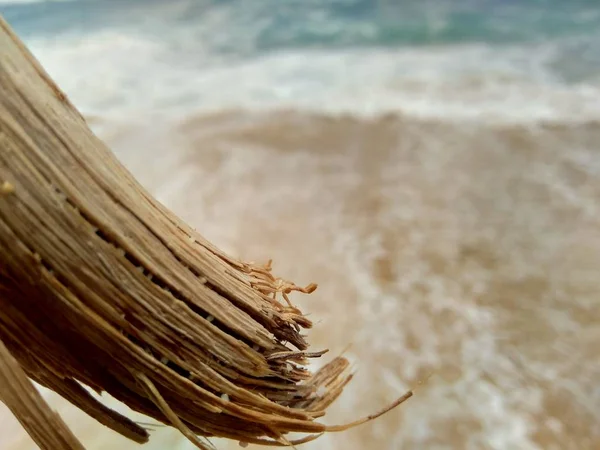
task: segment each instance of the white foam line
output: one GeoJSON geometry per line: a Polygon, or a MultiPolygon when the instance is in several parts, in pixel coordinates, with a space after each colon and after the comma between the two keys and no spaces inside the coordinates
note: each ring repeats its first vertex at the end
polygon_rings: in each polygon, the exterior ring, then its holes
{"type": "Polygon", "coordinates": [[[192,111],[213,112],[228,109],[272,110],[285,108],[338,114],[347,113],[368,117],[389,112],[398,112],[418,117],[519,122],[541,120],[579,120],[600,118],[600,88],[592,84],[567,85],[559,81],[549,67],[557,51],[553,43],[543,46],[496,48],[480,45],[467,45],[430,48],[331,50],[327,51],[293,50],[272,53],[252,58],[222,60],[205,49],[181,42],[186,48],[178,54],[168,39],[163,42],[136,34],[114,30],[99,32],[85,36],[62,36],[52,40],[32,39],[29,44],[35,54],[77,105],[85,111],[122,116],[157,113],[184,115],[192,111]]]}

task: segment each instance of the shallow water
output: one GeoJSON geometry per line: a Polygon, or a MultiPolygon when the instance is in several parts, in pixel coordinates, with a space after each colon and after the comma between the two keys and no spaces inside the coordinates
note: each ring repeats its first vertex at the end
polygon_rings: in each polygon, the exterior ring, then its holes
{"type": "MultiPolygon", "coordinates": [[[[596,349],[600,340],[600,278],[595,274],[600,264],[600,88],[593,54],[579,51],[596,38],[586,26],[520,9],[523,21],[538,17],[540,29],[531,36],[503,39],[483,33],[463,39],[423,39],[416,45],[405,37],[375,45],[337,36],[309,45],[293,34],[277,46],[264,44],[242,25],[263,10],[228,1],[220,8],[209,2],[175,2],[165,14],[164,6],[154,2],[143,24],[179,19],[191,4],[205,7],[196,31],[208,41],[188,40],[192,19],[163,39],[151,39],[141,24],[125,29],[140,2],[130,1],[118,13],[106,7],[107,24],[82,34],[21,28],[35,53],[130,170],[162,201],[224,250],[243,259],[261,261],[274,258],[275,272],[300,284],[318,282],[319,288],[313,295],[293,297],[317,324],[309,335],[314,348],[328,347],[334,355],[344,350],[356,365],[357,377],[326,417],[328,423],[341,423],[376,410],[408,388],[416,387],[416,396],[405,405],[377,421],[345,433],[325,436],[304,449],[592,449],[600,447],[600,367],[596,349]],[[249,48],[233,55],[213,31],[231,22],[249,48]]],[[[135,448],[50,394],[53,402],[89,449],[135,448]]],[[[3,411],[1,448],[18,450],[35,448],[3,411]]],[[[352,14],[321,11],[333,23],[375,23],[357,1],[352,14]]],[[[150,448],[193,448],[173,431],[158,428],[150,448]]],[[[580,17],[586,16],[598,11],[592,3],[580,2],[580,17]]],[[[442,11],[444,4],[455,18],[451,3],[438,1],[430,10],[442,11]]],[[[237,444],[214,440],[219,449],[237,448],[237,444]]],[[[284,23],[291,18],[282,11],[273,12],[284,23]]],[[[492,8],[495,2],[480,2],[480,8],[492,8]]]]}

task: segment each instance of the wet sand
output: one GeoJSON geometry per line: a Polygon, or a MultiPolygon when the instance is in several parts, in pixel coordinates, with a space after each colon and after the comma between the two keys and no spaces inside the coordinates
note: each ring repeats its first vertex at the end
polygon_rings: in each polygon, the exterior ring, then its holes
{"type": "MultiPolygon", "coordinates": [[[[329,348],[334,355],[346,349],[358,372],[355,379],[324,420],[339,424],[373,412],[411,387],[417,395],[396,411],[375,422],[341,434],[326,435],[304,449],[588,449],[600,448],[600,365],[597,348],[600,341],[600,205],[600,126],[596,123],[509,125],[423,120],[391,115],[370,119],[313,115],[289,111],[260,114],[232,111],[216,115],[191,117],[169,126],[93,123],[99,134],[150,191],[221,248],[242,259],[262,261],[273,257],[275,272],[300,284],[316,281],[320,287],[313,295],[293,297],[317,324],[308,335],[315,349],[329,348]]],[[[136,448],[51,395],[53,403],[89,449],[136,448]]],[[[12,436],[0,435],[1,449],[22,450],[36,448],[3,409],[0,415],[2,429],[19,430],[12,436]]],[[[160,428],[148,448],[192,449],[176,432],[160,428]]],[[[218,449],[238,448],[237,444],[214,440],[218,449]]]]}

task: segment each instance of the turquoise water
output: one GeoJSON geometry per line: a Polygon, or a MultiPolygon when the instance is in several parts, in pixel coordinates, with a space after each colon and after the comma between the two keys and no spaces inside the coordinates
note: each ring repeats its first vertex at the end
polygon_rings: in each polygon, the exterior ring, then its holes
{"type": "MultiPolygon", "coordinates": [[[[600,3],[596,1],[426,0],[386,1],[350,0],[172,0],[83,0],[35,2],[0,2],[0,11],[68,92],[78,97],[82,109],[107,112],[129,101],[121,97],[131,94],[131,102],[141,103],[135,89],[144,88],[144,97],[153,100],[144,108],[232,108],[266,104],[294,108],[313,96],[312,108],[352,103],[343,110],[406,110],[406,96],[413,94],[415,84],[421,86],[420,99],[439,98],[438,90],[465,89],[465,98],[472,97],[473,85],[486,88],[477,97],[520,96],[519,91],[531,92],[531,86],[575,86],[577,97],[583,89],[596,89],[600,82],[600,3]],[[90,76],[102,76],[102,85],[90,84],[90,76]],[[81,93],[83,87],[99,94],[93,100],[91,92],[81,93]],[[230,92],[217,95],[210,94],[226,89],[230,92]],[[242,93],[235,84],[245,84],[242,93]],[[331,96],[343,86],[344,92],[331,96]]],[[[526,102],[537,104],[545,92],[526,102]]]]}
{"type": "MultiPolygon", "coordinates": [[[[474,42],[499,43],[529,42],[560,37],[598,37],[600,28],[600,7],[595,0],[581,1],[531,0],[527,1],[477,0],[415,0],[399,1],[345,0],[292,1],[284,0],[182,1],[167,2],[152,0],[110,0],[88,1],[58,1],[0,4],[1,11],[18,31],[26,35],[52,34],[70,32],[87,32],[107,27],[142,28],[157,26],[160,33],[167,33],[171,27],[192,27],[219,14],[223,26],[236,29],[222,50],[237,49],[236,40],[251,38],[257,51],[306,46],[333,47],[417,45],[474,42]]],[[[221,28],[221,34],[227,33],[227,28],[221,28]]]]}

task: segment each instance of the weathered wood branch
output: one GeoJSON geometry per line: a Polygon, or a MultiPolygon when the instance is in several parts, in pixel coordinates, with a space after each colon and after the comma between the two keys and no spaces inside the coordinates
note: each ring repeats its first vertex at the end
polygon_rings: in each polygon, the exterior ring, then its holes
{"type": "Polygon", "coordinates": [[[19,364],[10,353],[4,344],[0,340],[0,398],[15,415],[32,438],[42,450],[53,450],[57,449],[74,450],[80,450],[84,448],[57,414],[53,413],[41,395],[29,379],[19,364]]]}
{"type": "MultiPolygon", "coordinates": [[[[217,436],[262,444],[290,445],[283,435],[292,431],[309,433],[308,441],[328,428],[315,421],[348,383],[346,359],[336,358],[315,376],[303,367],[309,358],[322,354],[303,352],[308,346],[299,331],[312,324],[286,297],[292,291],[312,292],[316,286],[300,287],[272,276],[270,267],[247,264],[228,257],[154,199],[115,158],[0,16],[0,338],[30,378],[55,391],[105,425],[135,441],[146,442],[149,434],[139,425],[100,404],[80,384],[109,393],[133,409],[177,428],[203,449],[210,445],[194,436],[217,436]]],[[[19,418],[28,412],[12,409],[19,418]]]]}

